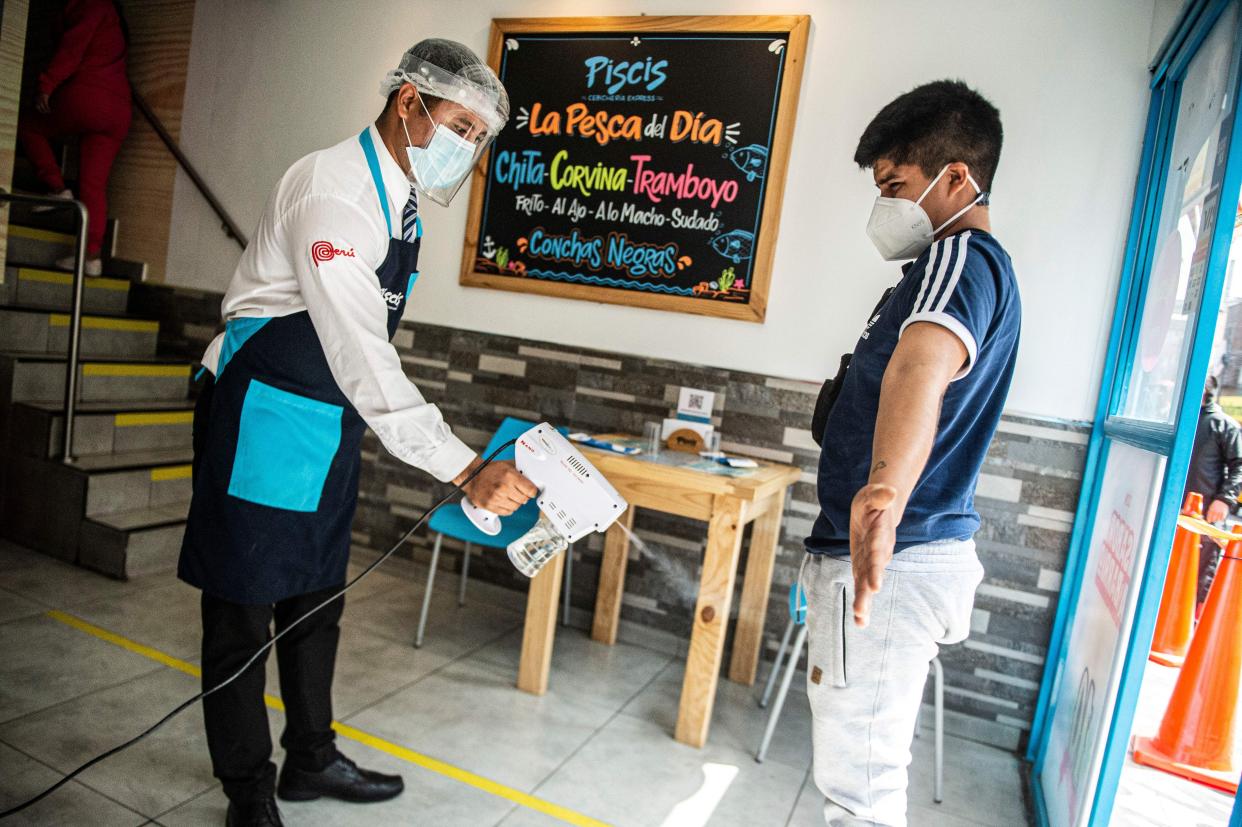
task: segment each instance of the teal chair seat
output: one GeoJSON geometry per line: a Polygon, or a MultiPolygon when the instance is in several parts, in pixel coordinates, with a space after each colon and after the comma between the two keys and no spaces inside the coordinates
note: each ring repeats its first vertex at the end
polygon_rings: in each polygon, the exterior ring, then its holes
{"type": "MultiPolygon", "coordinates": [[[[464,605],[470,555],[474,545],[496,549],[503,549],[530,530],[539,519],[539,509],[533,497],[514,513],[501,519],[501,531],[497,536],[488,535],[476,528],[455,501],[434,512],[428,523],[430,530],[435,533],[431,563],[415,641],[415,647],[421,647],[423,641],[433,585],[443,538],[447,536],[464,542],[464,549],[458,599],[459,607],[464,605]]],[[[537,424],[513,417],[506,417],[492,437],[481,456],[487,458],[501,445],[516,438],[537,424]]],[[[566,566],[564,578],[564,619],[568,622],[569,600],[572,576],[572,547],[566,551],[566,566]]],[[[494,458],[513,461],[515,453],[512,444],[494,458]]],[[[563,434],[568,429],[558,428],[563,434]]]]}

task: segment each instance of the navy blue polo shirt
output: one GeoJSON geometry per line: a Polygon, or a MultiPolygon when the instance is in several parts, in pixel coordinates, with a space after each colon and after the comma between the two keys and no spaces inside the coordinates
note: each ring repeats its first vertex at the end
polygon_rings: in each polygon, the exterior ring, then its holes
{"type": "Polygon", "coordinates": [[[903,278],[860,336],[840,392],[824,429],[817,487],[821,511],[805,544],[811,553],[848,554],[850,506],[855,495],[868,481],[872,460],[872,445],[883,376],[902,333],[913,323],[928,322],[943,326],[963,341],[969,359],[946,391],[930,458],[911,496],[896,535],[896,550],[934,541],[971,538],[981,524],[974,506],[974,493],[980,469],[998,424],[1012,377],[1019,338],[1021,315],[1019,292],[1009,255],[990,233],[972,228],[944,237],[903,268],[903,278]]]}

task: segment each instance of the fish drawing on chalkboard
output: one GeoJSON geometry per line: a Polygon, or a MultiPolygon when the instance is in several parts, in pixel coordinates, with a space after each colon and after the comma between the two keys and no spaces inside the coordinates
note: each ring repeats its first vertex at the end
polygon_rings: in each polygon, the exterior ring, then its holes
{"type": "Polygon", "coordinates": [[[729,159],[738,169],[744,173],[748,182],[764,175],[768,156],[768,148],[758,144],[752,144],[746,146],[734,148],[728,155],[729,159]]]}
{"type": "Polygon", "coordinates": [[[754,237],[752,233],[737,229],[718,234],[708,241],[709,246],[718,253],[736,263],[751,257],[754,237]]]}

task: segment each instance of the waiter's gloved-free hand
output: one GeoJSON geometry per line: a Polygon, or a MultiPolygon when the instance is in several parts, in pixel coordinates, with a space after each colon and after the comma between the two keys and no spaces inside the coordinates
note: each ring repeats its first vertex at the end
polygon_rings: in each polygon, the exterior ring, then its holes
{"type": "MultiPolygon", "coordinates": [[[[520,506],[538,493],[538,489],[525,477],[518,472],[513,461],[497,461],[491,463],[462,489],[475,505],[501,516],[510,515],[520,506]]],[[[483,462],[477,457],[453,482],[458,485],[483,462]]]]}

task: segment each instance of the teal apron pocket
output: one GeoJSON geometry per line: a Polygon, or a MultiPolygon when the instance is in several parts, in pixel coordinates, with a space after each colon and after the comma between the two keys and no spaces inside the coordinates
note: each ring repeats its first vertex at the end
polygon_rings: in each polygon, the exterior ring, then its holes
{"type": "Polygon", "coordinates": [[[343,408],[276,388],[251,378],[242,406],[237,444],[228,491],[230,495],[261,505],[301,512],[317,512],[326,478],[340,444],[343,408]]]}

